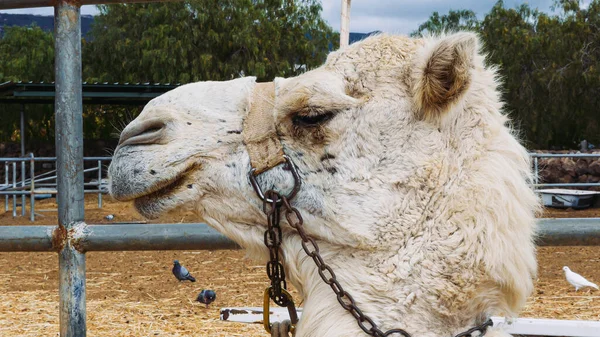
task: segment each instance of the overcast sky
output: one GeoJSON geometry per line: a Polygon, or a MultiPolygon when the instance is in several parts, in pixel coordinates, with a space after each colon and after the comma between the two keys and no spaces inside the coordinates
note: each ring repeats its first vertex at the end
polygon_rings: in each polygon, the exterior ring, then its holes
{"type": "MultiPolygon", "coordinates": [[[[498,0],[352,0],[350,31],[355,32],[369,32],[377,30],[392,33],[403,33],[407,34],[413,31],[430,16],[432,12],[437,11],[441,13],[446,13],[451,9],[472,9],[480,18],[489,11],[498,0]]],[[[322,0],[323,6],[323,16],[335,30],[339,30],[340,20],[341,0],[322,0]]],[[[554,0],[504,0],[505,6],[511,8],[526,1],[532,7],[548,12],[554,0]]],[[[53,8],[44,8],[13,10],[0,12],[37,14],[44,15],[53,15],[53,8]]],[[[82,6],[82,14],[93,14],[97,13],[95,6],[82,6]]],[[[584,3],[589,3],[590,0],[585,0],[584,3]]]]}

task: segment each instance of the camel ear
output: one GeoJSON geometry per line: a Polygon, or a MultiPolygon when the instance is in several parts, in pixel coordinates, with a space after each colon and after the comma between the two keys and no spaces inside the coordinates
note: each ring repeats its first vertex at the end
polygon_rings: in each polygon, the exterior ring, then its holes
{"type": "Polygon", "coordinates": [[[441,115],[449,110],[453,104],[459,101],[469,87],[471,80],[471,70],[474,66],[474,59],[478,50],[478,39],[475,34],[466,32],[451,35],[428,43],[419,51],[413,60],[411,79],[411,84],[413,96],[419,117],[426,120],[437,120],[441,115]]]}

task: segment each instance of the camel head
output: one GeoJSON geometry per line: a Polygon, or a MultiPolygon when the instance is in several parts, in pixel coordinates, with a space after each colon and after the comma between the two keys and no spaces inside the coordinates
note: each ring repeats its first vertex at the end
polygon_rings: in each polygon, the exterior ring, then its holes
{"type": "MultiPolygon", "coordinates": [[[[486,66],[475,34],[459,33],[447,36],[421,39],[384,35],[375,36],[331,53],[323,66],[293,78],[274,79],[274,99],[268,101],[276,132],[285,152],[297,167],[303,186],[291,202],[303,215],[305,231],[319,243],[323,257],[365,313],[386,329],[400,327],[419,336],[450,336],[465,330],[490,314],[516,315],[531,290],[535,273],[534,214],[539,202],[527,184],[531,174],[527,151],[520,145],[503,114],[494,70],[486,66]]],[[[184,85],[150,101],[139,116],[124,129],[109,170],[111,195],[118,200],[133,201],[139,213],[151,219],[174,209],[189,208],[198,213],[197,217],[246,248],[251,256],[264,260],[268,254],[262,240],[267,223],[261,203],[249,181],[250,161],[241,131],[251,105],[255,102],[255,78],[247,77],[225,82],[203,82],[184,85]]],[[[304,313],[296,336],[358,336],[361,332],[351,315],[341,308],[330,288],[322,283],[312,262],[300,249],[300,239],[283,219],[283,254],[288,277],[304,296],[304,313]]],[[[274,188],[286,194],[294,183],[290,172],[279,166],[261,174],[257,179],[264,190],[274,188]]]]}

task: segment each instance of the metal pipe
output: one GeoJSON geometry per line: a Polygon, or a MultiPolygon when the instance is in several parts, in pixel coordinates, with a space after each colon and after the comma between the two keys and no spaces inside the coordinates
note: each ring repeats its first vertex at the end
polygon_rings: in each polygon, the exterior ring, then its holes
{"type": "Polygon", "coordinates": [[[21,104],[20,119],[20,133],[21,153],[21,157],[25,157],[25,104],[21,104]]]}
{"type": "Polygon", "coordinates": [[[348,46],[349,42],[349,32],[350,12],[351,0],[341,0],[341,18],[340,41],[340,48],[348,46]]]}
{"type": "MultiPolygon", "coordinates": [[[[207,225],[199,223],[177,224],[131,224],[109,225],[87,225],[83,223],[77,223],[75,228],[61,237],[57,226],[0,226],[0,251],[4,252],[19,251],[53,251],[69,240],[70,246],[82,251],[182,250],[199,250],[240,249],[238,245],[207,225]]],[[[600,244],[600,218],[570,218],[564,219],[546,218],[538,220],[539,228],[537,244],[541,246],[587,246],[600,244]]]]}
{"type": "MultiPolygon", "coordinates": [[[[19,162],[24,161],[29,161],[28,157],[24,158],[18,157],[1,157],[0,161],[8,161],[12,162],[13,161],[19,162]]],[[[86,161],[95,161],[99,160],[106,161],[111,161],[113,157],[84,157],[83,160],[86,161]]],[[[56,161],[58,157],[36,157],[35,160],[39,162],[40,161],[56,161]]]]}
{"type": "Polygon", "coordinates": [[[560,219],[554,218],[542,218],[537,220],[540,230],[537,244],[541,246],[591,246],[600,245],[600,218],[564,218],[560,219]]]}
{"type": "Polygon", "coordinates": [[[538,157],[534,157],[534,170],[535,168],[534,182],[536,185],[539,184],[539,170],[538,161],[538,157]]]}
{"type": "MultiPolygon", "coordinates": [[[[17,186],[16,181],[16,162],[11,163],[13,164],[13,168],[12,172],[13,174],[12,181],[13,179],[12,185],[14,190],[17,186]]],[[[17,215],[16,209],[17,207],[16,198],[16,194],[13,194],[13,213],[12,211],[13,217],[16,217],[17,215]]]]}
{"type": "MultiPolygon", "coordinates": [[[[0,9],[13,9],[22,8],[45,7],[54,6],[57,2],[57,0],[0,0],[0,9]]],[[[71,0],[70,3],[79,3],[79,5],[89,5],[104,4],[127,3],[141,3],[164,2],[173,2],[179,0],[71,0]]]]}
{"type": "Polygon", "coordinates": [[[78,242],[78,247],[83,251],[121,251],[144,250],[206,250],[229,249],[240,249],[238,245],[206,224],[128,224],[126,225],[91,225],[86,228],[78,242]]]}
{"type": "MultiPolygon", "coordinates": [[[[5,174],[5,186],[9,187],[9,167],[8,162],[4,162],[5,174]]],[[[9,195],[5,195],[5,212],[8,212],[9,208],[9,195]]]]}
{"type": "Polygon", "coordinates": [[[537,157],[541,158],[548,157],[548,158],[553,157],[574,157],[581,158],[600,157],[600,153],[593,153],[589,154],[585,153],[569,153],[561,154],[541,153],[530,153],[528,154],[532,157],[537,157]]]}
{"type": "Polygon", "coordinates": [[[30,166],[30,174],[31,178],[30,187],[31,194],[30,195],[30,221],[33,222],[35,221],[35,161],[34,154],[30,152],[30,159],[31,157],[30,166]]]}
{"type": "MultiPolygon", "coordinates": [[[[24,189],[25,187],[25,161],[21,162],[21,188],[24,189]]],[[[26,195],[22,195],[21,198],[21,216],[25,216],[26,195]]]]}
{"type": "MultiPolygon", "coordinates": [[[[21,104],[20,117],[20,137],[21,153],[21,157],[25,157],[25,104],[21,104]]],[[[25,181],[26,177],[25,170],[26,172],[25,161],[21,161],[21,187],[24,188],[26,184],[25,181]]],[[[22,194],[21,199],[21,216],[25,216],[26,212],[26,196],[22,194]]]]}
{"type": "Polygon", "coordinates": [[[0,226],[0,252],[45,252],[54,251],[52,243],[52,233],[56,226],[0,226]]]}
{"type": "MultiPolygon", "coordinates": [[[[98,160],[98,190],[101,190],[102,180],[102,161],[98,160]]],[[[100,191],[98,194],[98,208],[101,209],[102,207],[102,194],[100,191]]]]}
{"type": "Polygon", "coordinates": [[[589,187],[600,186],[600,183],[549,183],[545,184],[533,184],[533,187],[589,187]]]}
{"type": "MultiPolygon", "coordinates": [[[[56,80],[55,109],[56,123],[55,130],[57,157],[57,194],[59,232],[66,233],[84,221],[83,154],[82,93],[81,32],[80,0],[55,0],[55,14],[55,76],[56,80]]],[[[76,250],[71,241],[67,239],[59,253],[59,316],[61,337],[86,337],[86,262],[84,254],[76,250]]]]}

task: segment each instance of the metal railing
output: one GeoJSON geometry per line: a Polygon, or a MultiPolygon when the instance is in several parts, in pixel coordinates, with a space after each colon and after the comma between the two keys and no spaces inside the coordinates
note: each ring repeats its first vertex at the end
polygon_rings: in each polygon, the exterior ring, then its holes
{"type": "MultiPolygon", "coordinates": [[[[0,196],[5,195],[5,212],[9,211],[12,197],[12,209],[13,217],[18,216],[17,197],[21,196],[21,216],[26,216],[26,197],[30,197],[30,220],[35,221],[35,195],[46,194],[57,195],[57,181],[56,169],[35,176],[36,162],[47,162],[56,163],[56,157],[36,157],[32,154],[25,158],[0,158],[0,168],[3,163],[5,173],[4,184],[0,184],[0,196]],[[17,180],[17,170],[20,165],[21,175],[17,180]],[[29,170],[29,179],[25,176],[29,170]]],[[[103,198],[102,194],[107,192],[107,188],[103,183],[103,168],[108,166],[113,157],[83,157],[84,167],[83,173],[97,172],[97,179],[84,184],[84,193],[96,193],[98,198],[98,208],[102,208],[103,198]],[[90,165],[85,169],[86,163],[94,163],[90,165]],[[95,187],[95,189],[88,188],[95,187]]],[[[600,183],[539,183],[540,158],[600,158],[600,153],[592,154],[577,153],[571,154],[530,153],[533,162],[534,180],[532,186],[536,188],[545,187],[600,187],[600,183]]]]}
{"type": "MultiPolygon", "coordinates": [[[[51,167],[56,167],[57,157],[35,157],[32,152],[28,157],[22,158],[0,158],[0,167],[4,166],[4,184],[0,184],[0,196],[4,196],[5,202],[4,204],[5,212],[9,212],[12,198],[12,214],[15,218],[18,214],[18,205],[17,200],[20,195],[21,201],[21,216],[26,216],[26,209],[27,197],[29,197],[30,209],[30,220],[35,222],[35,199],[41,195],[57,195],[57,169],[50,169],[45,172],[36,175],[36,163],[52,163],[51,167]],[[17,167],[20,166],[20,178],[17,180],[17,167]]],[[[103,198],[102,194],[108,192],[106,184],[103,183],[104,178],[103,171],[111,161],[113,157],[84,157],[84,174],[93,174],[96,178],[87,183],[84,183],[84,193],[92,193],[97,194],[98,208],[102,208],[103,198]]]]}
{"type": "Polygon", "coordinates": [[[534,180],[533,187],[539,188],[540,187],[600,187],[600,183],[539,183],[539,175],[540,167],[539,160],[541,158],[566,158],[564,157],[573,158],[600,158],[600,153],[593,153],[589,154],[583,153],[561,154],[539,153],[529,153],[533,160],[534,180]]]}

